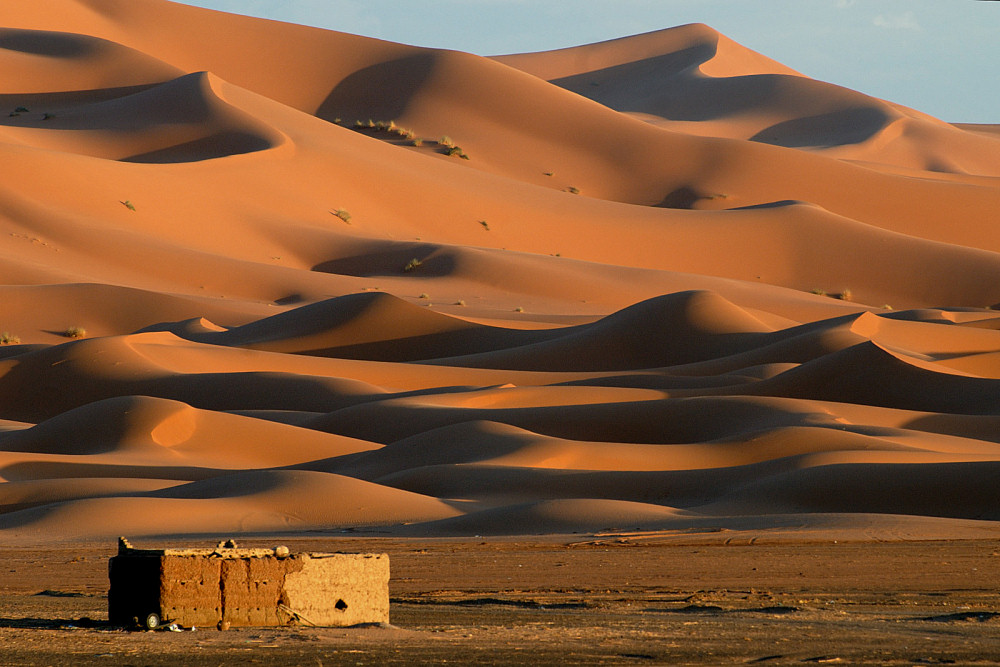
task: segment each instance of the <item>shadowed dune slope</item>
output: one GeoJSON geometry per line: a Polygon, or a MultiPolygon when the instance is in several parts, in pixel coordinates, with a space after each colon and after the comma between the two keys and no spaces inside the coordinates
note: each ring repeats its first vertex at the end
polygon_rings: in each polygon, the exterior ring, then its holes
{"type": "Polygon", "coordinates": [[[995,126],[957,125],[796,72],[701,25],[687,25],[571,49],[485,58],[205,10],[163,0],[50,0],[0,5],[0,280],[0,537],[7,543],[137,535],[370,531],[403,535],[505,535],[612,530],[821,534],[846,528],[879,538],[938,538],[990,529],[997,520],[996,466],[1000,456],[1000,141],[995,126]]]}
{"type": "Polygon", "coordinates": [[[47,106],[53,112],[42,114],[40,121],[29,114],[19,114],[8,118],[1,131],[12,141],[38,148],[83,154],[100,158],[130,162],[163,163],[197,161],[268,149],[284,143],[281,134],[225,103],[215,92],[212,74],[195,73],[136,92],[127,91],[120,97],[75,105],[47,106]]]}

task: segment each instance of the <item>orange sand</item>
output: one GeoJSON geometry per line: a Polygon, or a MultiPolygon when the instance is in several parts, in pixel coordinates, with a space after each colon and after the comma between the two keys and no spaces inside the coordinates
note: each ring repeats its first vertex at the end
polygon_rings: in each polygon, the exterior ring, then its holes
{"type": "Polygon", "coordinates": [[[0,144],[6,170],[0,186],[0,329],[17,337],[0,347],[0,537],[21,540],[211,533],[373,530],[409,534],[514,534],[604,530],[845,530],[900,536],[994,535],[1000,518],[1000,313],[1000,141],[995,126],[961,126],[804,76],[697,24],[554,52],[483,58],[214,12],[157,0],[49,0],[44,3],[6,3],[0,11],[0,144]],[[467,157],[447,155],[446,134],[467,157]]]}

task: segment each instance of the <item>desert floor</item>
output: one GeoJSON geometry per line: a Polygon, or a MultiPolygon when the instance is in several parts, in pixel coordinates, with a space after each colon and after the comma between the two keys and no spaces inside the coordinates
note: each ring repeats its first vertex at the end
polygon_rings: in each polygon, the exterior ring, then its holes
{"type": "MultiPolygon", "coordinates": [[[[290,628],[199,629],[194,632],[131,632],[106,626],[107,562],[115,545],[104,543],[6,549],[0,555],[1,570],[18,574],[0,580],[0,641],[3,665],[409,664],[453,662],[463,664],[713,664],[736,663],[787,664],[991,664],[1000,661],[1000,624],[995,585],[1000,577],[1000,551],[995,541],[848,542],[734,541],[723,533],[670,535],[657,533],[496,539],[294,538],[280,540],[295,550],[385,551],[391,557],[391,627],[348,629],[290,628]]],[[[271,545],[274,538],[244,541],[248,545],[271,545]]]]}

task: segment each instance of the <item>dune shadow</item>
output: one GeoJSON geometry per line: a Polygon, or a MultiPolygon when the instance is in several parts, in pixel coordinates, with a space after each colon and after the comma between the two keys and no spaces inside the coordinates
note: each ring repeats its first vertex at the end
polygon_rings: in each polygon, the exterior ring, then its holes
{"type": "Polygon", "coordinates": [[[812,116],[792,119],[775,124],[750,137],[750,141],[792,148],[857,144],[872,138],[892,121],[884,111],[871,107],[858,107],[838,110],[812,116]]]}
{"type": "Polygon", "coordinates": [[[64,58],[81,57],[92,53],[97,42],[94,38],[78,34],[58,32],[10,28],[2,28],[0,32],[0,49],[10,50],[33,55],[64,58]]]}
{"type": "Polygon", "coordinates": [[[12,359],[16,357],[45,349],[49,345],[41,344],[2,344],[0,347],[0,360],[12,359]]]}
{"type": "Polygon", "coordinates": [[[130,163],[161,164],[196,162],[268,150],[281,144],[282,138],[268,128],[226,121],[229,126],[220,126],[211,98],[201,90],[201,74],[192,74],[168,81],[149,85],[25,95],[12,94],[0,95],[0,110],[11,109],[7,114],[0,112],[0,125],[13,128],[28,128],[70,133],[77,131],[110,131],[140,142],[131,149],[141,151],[123,157],[113,152],[83,152],[88,155],[130,163]],[[186,137],[176,139],[167,145],[157,136],[164,125],[185,128],[186,137]]]}
{"type": "MultiPolygon", "coordinates": [[[[666,208],[684,210],[692,210],[699,201],[706,201],[723,200],[728,199],[729,195],[722,193],[700,191],[689,186],[683,186],[667,194],[659,203],[652,205],[657,208],[666,208]]],[[[776,201],[725,208],[730,211],[781,208],[808,203],[796,200],[780,200],[776,201]]]]}
{"type": "Polygon", "coordinates": [[[598,102],[618,111],[645,113],[676,121],[707,121],[723,119],[756,109],[774,107],[776,95],[780,99],[783,86],[791,79],[788,75],[764,74],[714,78],[701,75],[690,67],[706,60],[698,61],[696,47],[692,47],[690,55],[683,51],[635,63],[625,64],[551,81],[556,85],[598,102]],[[680,66],[673,61],[681,55],[686,66],[680,66]]]}
{"type": "Polygon", "coordinates": [[[706,62],[716,55],[716,44],[702,43],[681,50],[644,59],[589,71],[565,77],[550,80],[550,83],[603,103],[608,104],[603,98],[616,97],[616,83],[622,82],[622,86],[635,87],[634,81],[645,76],[662,80],[677,77],[706,62]]]}
{"type": "Polygon", "coordinates": [[[786,199],[743,206],[730,209],[735,211],[756,210],[772,209],[789,207],[790,206],[807,204],[809,203],[798,200],[788,200],[786,199]]]}
{"type": "Polygon", "coordinates": [[[655,207],[662,208],[679,209],[688,210],[692,209],[695,203],[706,197],[693,188],[688,186],[675,189],[665,196],[655,207]]]}
{"type": "MultiPolygon", "coordinates": [[[[460,491],[474,498],[505,498],[515,493],[518,499],[530,498],[535,501],[582,497],[583,492],[589,499],[626,501],[669,506],[681,509],[695,508],[723,497],[730,489],[740,487],[759,477],[770,477],[794,465],[794,461],[780,460],[721,468],[667,471],[596,471],[554,468],[547,469],[523,467],[510,468],[490,465],[442,463],[402,469],[379,475],[368,481],[402,490],[438,497],[456,497],[460,491]]],[[[524,423],[512,423],[518,419],[516,410],[497,415],[482,411],[463,417],[490,419],[524,428],[524,423]]],[[[527,429],[540,433],[546,430],[544,426],[527,429]]]]}
{"type": "Polygon", "coordinates": [[[927,414],[910,419],[903,427],[910,430],[947,435],[973,438],[990,442],[1000,443],[1000,416],[994,415],[964,415],[942,414],[927,414]]]}
{"type": "Polygon", "coordinates": [[[93,103],[105,102],[143,92],[159,86],[162,82],[118,87],[61,91],[0,94],[0,110],[7,113],[0,113],[0,124],[24,126],[24,116],[8,116],[17,108],[29,108],[28,113],[39,115],[49,109],[93,103]]]}
{"type": "MultiPolygon", "coordinates": [[[[675,121],[714,121],[752,112],[772,111],[779,112],[789,104],[799,105],[813,96],[817,101],[808,105],[817,110],[831,105],[822,101],[831,94],[829,85],[784,74],[758,74],[724,77],[710,77],[699,74],[695,67],[715,55],[714,47],[703,45],[670,54],[550,81],[554,84],[622,112],[644,113],[675,121]]],[[[837,106],[845,107],[777,123],[757,133],[750,141],[794,148],[855,144],[871,139],[893,121],[886,111],[875,106],[864,106],[861,101],[840,99],[837,106]]]]}
{"type": "MultiPolygon", "coordinates": [[[[36,423],[95,401],[124,396],[140,395],[183,402],[197,409],[222,411],[239,410],[278,410],[319,412],[324,413],[357,403],[357,397],[343,391],[336,378],[267,371],[239,371],[157,375],[142,379],[87,383],[85,392],[78,387],[54,389],[48,396],[50,402],[32,400],[26,397],[16,402],[10,401],[0,405],[0,418],[36,423]]],[[[32,380],[17,377],[23,371],[16,367],[5,377],[15,386],[32,380]]]]}
{"type": "Polygon", "coordinates": [[[1,125],[12,128],[39,129],[71,135],[75,132],[109,132],[126,139],[133,154],[123,156],[114,150],[106,151],[70,147],[69,151],[122,162],[159,164],[194,162],[267,150],[281,144],[285,139],[279,132],[259,121],[232,119],[225,109],[229,105],[212,90],[209,75],[203,72],[196,72],[152,85],[27,96],[17,95],[0,96],[0,103],[6,101],[12,112],[0,118],[1,125]],[[174,132],[165,134],[163,127],[172,127],[174,132]]]}
{"type": "Polygon", "coordinates": [[[244,371],[229,373],[201,373],[160,377],[121,389],[126,392],[181,401],[200,409],[223,411],[244,409],[271,410],[300,410],[322,412],[338,409],[346,404],[353,404],[357,399],[337,392],[334,379],[277,372],[244,371]],[[225,390],[211,390],[212,386],[225,390]]]}
{"type": "Polygon", "coordinates": [[[428,363],[443,359],[453,360],[459,366],[461,361],[458,357],[501,350],[513,350],[524,345],[546,340],[551,337],[547,332],[524,331],[481,328],[477,329],[467,329],[393,338],[386,340],[294,352],[298,355],[331,358],[400,363],[428,363]]]}
{"type": "Polygon", "coordinates": [[[120,162],[154,164],[189,163],[263,151],[274,147],[274,143],[263,137],[252,133],[237,131],[224,131],[212,135],[155,150],[119,159],[120,162]]]}
{"type": "MultiPolygon", "coordinates": [[[[73,462],[29,461],[0,467],[0,475],[11,481],[28,481],[40,479],[64,479],[91,478],[114,479],[128,478],[132,479],[177,480],[181,482],[199,481],[225,475],[232,474],[232,470],[193,466],[147,465],[121,465],[97,463],[73,462]]],[[[0,506],[7,512],[47,503],[22,503],[22,507],[7,505],[0,506]]],[[[138,494],[130,492],[112,494],[118,496],[130,496],[138,494]]]]}
{"type": "Polygon", "coordinates": [[[370,118],[378,120],[389,120],[398,118],[404,113],[411,99],[417,94],[433,69],[437,57],[431,53],[420,53],[372,65],[354,72],[338,83],[319,107],[314,115],[329,122],[339,117],[348,120],[364,120],[370,118]]]}
{"type": "Polygon", "coordinates": [[[409,274],[414,276],[433,277],[447,276],[454,272],[457,260],[452,255],[440,253],[438,246],[427,244],[393,244],[372,252],[329,260],[313,266],[312,270],[318,272],[359,277],[368,277],[409,274]]]}

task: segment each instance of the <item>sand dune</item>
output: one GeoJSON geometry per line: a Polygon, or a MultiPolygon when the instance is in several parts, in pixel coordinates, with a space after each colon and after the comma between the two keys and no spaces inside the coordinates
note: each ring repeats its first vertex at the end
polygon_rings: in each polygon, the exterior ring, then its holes
{"type": "Polygon", "coordinates": [[[52,0],[0,8],[0,150],[8,166],[0,190],[0,531],[7,541],[140,535],[366,530],[412,535],[552,533],[612,529],[793,531],[857,529],[891,538],[961,535],[971,520],[996,521],[995,463],[1000,459],[1000,272],[1000,139],[994,126],[957,125],[796,72],[699,24],[555,51],[484,58],[203,10],[161,0],[52,0]]]}
{"type": "Polygon", "coordinates": [[[164,163],[196,161],[264,150],[281,144],[284,140],[280,134],[229,107],[213,90],[213,77],[205,73],[196,73],[116,98],[77,104],[57,104],[50,100],[42,107],[48,110],[37,119],[28,114],[21,114],[8,121],[4,130],[9,140],[36,148],[78,153],[99,158],[129,162],[164,163]]]}
{"type": "Polygon", "coordinates": [[[813,150],[875,166],[904,168],[939,173],[977,174],[994,177],[999,175],[995,144],[957,130],[979,128],[949,125],[920,112],[827,83],[813,80],[738,45],[705,25],[688,25],[639,36],[541,54],[523,54],[496,58],[501,62],[533,74],[583,96],[666,129],[699,135],[743,139],[755,142],[813,150]]]}

